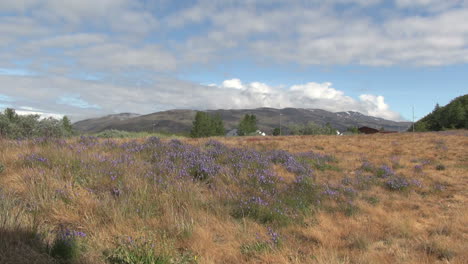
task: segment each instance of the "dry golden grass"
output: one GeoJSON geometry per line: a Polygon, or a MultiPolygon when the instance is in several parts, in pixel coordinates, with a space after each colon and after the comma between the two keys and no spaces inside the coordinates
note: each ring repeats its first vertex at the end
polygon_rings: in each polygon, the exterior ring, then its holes
{"type": "MultiPolygon", "coordinates": [[[[356,210],[348,214],[338,208],[340,202],[331,200],[316,208],[301,221],[285,225],[272,225],[281,238],[278,245],[269,242],[268,228],[271,224],[263,224],[249,217],[237,218],[232,216],[232,208],[209,185],[195,181],[174,181],[166,185],[153,185],[143,175],[152,169],[150,163],[137,153],[133,163],[123,163],[116,168],[123,186],[117,194],[111,191],[116,182],[98,173],[107,167],[87,170],[86,164],[94,164],[99,156],[110,158],[125,154],[122,150],[103,147],[90,148],[79,151],[52,143],[38,144],[0,140],[0,163],[6,166],[0,177],[0,263],[60,263],[48,254],[59,228],[64,227],[87,233],[83,240],[85,247],[74,263],[107,263],[106,254],[119,246],[122,240],[129,239],[149,241],[155,245],[150,249],[160,255],[170,256],[175,263],[440,263],[468,263],[468,131],[458,131],[449,133],[416,133],[343,136],[305,136],[213,138],[230,147],[253,148],[261,152],[280,149],[295,153],[311,151],[335,156],[337,162],[322,170],[316,169],[314,173],[316,185],[339,185],[345,177],[356,177],[364,160],[377,166],[386,165],[393,168],[396,174],[421,181],[422,186],[404,191],[392,191],[377,183],[359,191],[353,203],[356,210]],[[26,163],[24,157],[37,152],[52,163],[26,163]],[[421,169],[414,167],[423,164],[421,169]]],[[[212,185],[220,189],[232,189],[233,193],[240,193],[239,187],[220,175],[212,185]]],[[[294,183],[295,176],[283,167],[274,164],[274,169],[287,185],[294,183]]],[[[196,146],[203,146],[209,139],[181,139],[186,143],[196,146]]],[[[70,139],[68,144],[79,147],[78,139],[70,139]]],[[[115,143],[122,144],[130,140],[120,139],[115,143]]],[[[141,144],[146,139],[137,139],[141,144]]]]}

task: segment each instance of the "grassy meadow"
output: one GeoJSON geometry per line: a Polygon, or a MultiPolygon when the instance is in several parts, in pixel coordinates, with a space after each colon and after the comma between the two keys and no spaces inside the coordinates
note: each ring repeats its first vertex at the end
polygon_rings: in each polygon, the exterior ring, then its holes
{"type": "Polygon", "coordinates": [[[246,137],[195,139],[183,138],[172,139],[151,137],[110,139],[90,137],[78,137],[65,140],[0,140],[0,263],[107,263],[114,264],[137,263],[427,263],[468,263],[468,130],[450,131],[451,132],[328,136],[246,137]]]}

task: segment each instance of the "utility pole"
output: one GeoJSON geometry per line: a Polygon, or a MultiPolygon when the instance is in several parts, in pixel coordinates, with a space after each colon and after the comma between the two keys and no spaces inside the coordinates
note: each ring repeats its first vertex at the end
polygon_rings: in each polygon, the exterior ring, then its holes
{"type": "Polygon", "coordinates": [[[413,104],[412,111],[413,123],[412,127],[414,128],[412,129],[414,134],[415,130],[415,121],[414,110],[414,106],[413,104]]]}

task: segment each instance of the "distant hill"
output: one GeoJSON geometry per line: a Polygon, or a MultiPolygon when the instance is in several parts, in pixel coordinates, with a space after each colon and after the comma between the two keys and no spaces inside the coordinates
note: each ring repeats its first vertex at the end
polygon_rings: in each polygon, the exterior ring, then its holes
{"type": "Polygon", "coordinates": [[[468,94],[456,98],[444,107],[440,107],[437,103],[434,110],[423,118],[415,123],[415,131],[438,131],[446,129],[468,129],[468,94]]]}
{"type": "MultiPolygon", "coordinates": [[[[367,116],[357,112],[339,112],[335,113],[318,109],[285,108],[283,109],[265,108],[258,108],[256,109],[208,110],[208,113],[220,114],[224,122],[227,131],[236,128],[239,122],[245,114],[253,114],[257,117],[259,129],[268,133],[280,125],[280,112],[281,114],[281,126],[286,131],[288,126],[295,124],[304,124],[310,122],[322,125],[329,123],[334,128],[344,132],[348,127],[359,126],[366,126],[379,129],[383,127],[385,130],[398,131],[406,131],[411,124],[410,122],[397,122],[375,117],[367,116]]],[[[83,120],[72,124],[78,131],[91,133],[103,131],[109,129],[113,129],[129,131],[150,131],[181,134],[185,133],[189,133],[196,113],[196,110],[169,110],[146,115],[126,114],[103,116],[105,117],[83,120]]]]}

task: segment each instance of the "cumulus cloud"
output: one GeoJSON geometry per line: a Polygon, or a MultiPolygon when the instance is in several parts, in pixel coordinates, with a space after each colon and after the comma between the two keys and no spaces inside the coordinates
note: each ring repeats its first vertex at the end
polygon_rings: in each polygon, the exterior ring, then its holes
{"type": "Polygon", "coordinates": [[[367,94],[360,95],[358,100],[348,96],[342,91],[335,89],[330,82],[320,83],[311,82],[304,84],[295,85],[285,88],[272,87],[265,83],[255,82],[244,84],[238,79],[230,79],[223,82],[220,88],[230,88],[237,91],[237,100],[233,100],[230,108],[244,108],[267,107],[279,108],[290,107],[305,108],[322,109],[334,112],[345,111],[357,111],[367,115],[379,117],[392,120],[402,120],[401,115],[389,109],[389,105],[385,103],[384,97],[367,94]]]}

